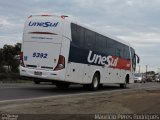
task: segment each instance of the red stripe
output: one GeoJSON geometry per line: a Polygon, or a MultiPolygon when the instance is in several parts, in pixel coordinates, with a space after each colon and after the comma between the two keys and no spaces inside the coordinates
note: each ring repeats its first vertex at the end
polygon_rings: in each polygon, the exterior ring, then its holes
{"type": "Polygon", "coordinates": [[[45,34],[54,35],[58,35],[56,33],[46,32],[28,32],[31,34],[45,34]]]}
{"type": "MultiPolygon", "coordinates": [[[[114,68],[126,70],[131,70],[131,64],[130,60],[119,58],[118,58],[117,65],[113,67],[114,66],[109,66],[112,68],[114,68]]],[[[115,60],[117,57],[113,57],[115,60]]]]}

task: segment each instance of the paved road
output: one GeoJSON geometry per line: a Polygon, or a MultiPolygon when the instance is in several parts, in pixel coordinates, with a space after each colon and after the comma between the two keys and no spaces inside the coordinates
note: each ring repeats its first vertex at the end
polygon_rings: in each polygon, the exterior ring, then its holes
{"type": "MultiPolygon", "coordinates": [[[[57,89],[54,85],[43,83],[39,85],[36,85],[32,83],[21,83],[17,84],[0,84],[0,101],[9,100],[20,99],[31,98],[44,97],[56,95],[74,94],[90,92],[92,91],[88,91],[84,90],[82,86],[78,85],[72,85],[69,89],[65,90],[61,90],[57,89]]],[[[108,85],[108,84],[102,87],[98,92],[101,91],[107,91],[124,90],[136,89],[145,88],[150,88],[155,87],[160,88],[160,83],[153,82],[151,83],[137,83],[128,85],[127,89],[121,89],[120,90],[119,85],[111,84],[113,85],[108,85]]]]}

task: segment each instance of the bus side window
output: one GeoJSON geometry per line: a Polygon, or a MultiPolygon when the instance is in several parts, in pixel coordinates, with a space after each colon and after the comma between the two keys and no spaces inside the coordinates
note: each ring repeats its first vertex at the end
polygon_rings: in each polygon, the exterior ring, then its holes
{"type": "Polygon", "coordinates": [[[71,32],[72,36],[72,40],[76,45],[77,39],[76,41],[77,37],[76,38],[77,34],[77,25],[72,23],[71,26],[71,32]]]}
{"type": "Polygon", "coordinates": [[[72,36],[73,44],[78,47],[83,48],[84,44],[84,28],[72,23],[71,26],[72,36]]]}
{"type": "Polygon", "coordinates": [[[130,58],[129,47],[127,46],[125,46],[123,50],[124,58],[125,59],[130,60],[130,58]]]}
{"type": "Polygon", "coordinates": [[[118,42],[116,42],[116,56],[122,58],[124,58],[124,51],[125,45],[118,42]]]}
{"type": "Polygon", "coordinates": [[[95,35],[96,37],[95,32],[91,31],[86,29],[85,32],[85,48],[87,49],[94,50],[95,46],[95,35]]]}
{"type": "Polygon", "coordinates": [[[101,53],[106,54],[106,48],[107,42],[104,36],[100,35],[101,34],[96,34],[96,43],[95,47],[96,51],[101,53]]]}
{"type": "Polygon", "coordinates": [[[116,50],[116,57],[121,57],[121,51],[118,47],[116,50]]]}
{"type": "Polygon", "coordinates": [[[108,55],[115,56],[116,56],[116,50],[115,43],[112,39],[108,38],[107,39],[107,51],[108,55]]]}

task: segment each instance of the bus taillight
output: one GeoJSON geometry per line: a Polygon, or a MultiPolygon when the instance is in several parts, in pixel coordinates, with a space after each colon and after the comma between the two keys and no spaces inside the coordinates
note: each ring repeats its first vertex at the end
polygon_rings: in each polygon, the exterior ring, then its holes
{"type": "Polygon", "coordinates": [[[23,52],[21,52],[20,55],[20,65],[24,67],[25,67],[24,62],[23,56],[23,52]]]}
{"type": "Polygon", "coordinates": [[[32,17],[32,16],[31,14],[28,18],[28,19],[32,17]]]}
{"type": "Polygon", "coordinates": [[[64,19],[69,16],[62,15],[61,18],[64,19]]]}
{"type": "Polygon", "coordinates": [[[59,58],[58,63],[55,69],[53,70],[60,70],[65,68],[65,60],[64,56],[60,55],[59,58]]]}

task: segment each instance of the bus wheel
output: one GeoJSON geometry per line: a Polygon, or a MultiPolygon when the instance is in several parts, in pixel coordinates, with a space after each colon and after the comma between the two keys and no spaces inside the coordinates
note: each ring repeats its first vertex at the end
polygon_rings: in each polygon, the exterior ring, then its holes
{"type": "Polygon", "coordinates": [[[125,80],[126,81],[122,84],[120,84],[120,88],[126,88],[127,86],[128,83],[129,85],[129,75],[126,75],[125,80]]]}
{"type": "Polygon", "coordinates": [[[126,88],[127,87],[127,83],[125,79],[125,82],[122,84],[120,84],[120,88],[126,88]]]}
{"type": "Polygon", "coordinates": [[[68,83],[57,83],[56,86],[58,89],[66,89],[71,85],[68,83]]]}
{"type": "Polygon", "coordinates": [[[95,75],[93,77],[92,82],[90,86],[91,90],[93,90],[93,91],[97,90],[99,86],[100,78],[98,74],[96,72],[95,75]]]}
{"type": "Polygon", "coordinates": [[[34,83],[37,84],[41,84],[39,83],[41,82],[36,79],[34,79],[34,83]]]}

